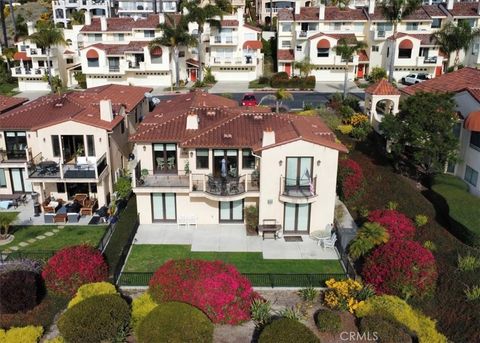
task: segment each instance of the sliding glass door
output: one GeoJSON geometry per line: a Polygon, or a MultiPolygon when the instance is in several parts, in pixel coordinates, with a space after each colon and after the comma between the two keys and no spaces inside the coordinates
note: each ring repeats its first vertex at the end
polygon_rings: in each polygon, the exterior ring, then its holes
{"type": "Polygon", "coordinates": [[[243,200],[236,200],[238,201],[219,202],[219,216],[220,222],[243,222],[243,200]]]}
{"type": "Polygon", "coordinates": [[[284,214],[284,233],[309,233],[310,215],[310,204],[297,204],[285,203],[284,214]]]}
{"type": "Polygon", "coordinates": [[[295,188],[296,189],[305,187],[308,191],[312,176],[312,171],[313,157],[287,157],[286,174],[286,182],[285,186],[287,191],[291,188],[295,188]]]}
{"type": "Polygon", "coordinates": [[[22,168],[12,168],[14,169],[10,169],[11,176],[12,190],[13,192],[18,193],[31,192],[32,190],[32,186],[30,181],[26,181],[24,178],[24,169],[22,168]]]}
{"type": "Polygon", "coordinates": [[[152,193],[152,203],[153,221],[172,222],[176,222],[176,198],[174,193],[152,193]]]}

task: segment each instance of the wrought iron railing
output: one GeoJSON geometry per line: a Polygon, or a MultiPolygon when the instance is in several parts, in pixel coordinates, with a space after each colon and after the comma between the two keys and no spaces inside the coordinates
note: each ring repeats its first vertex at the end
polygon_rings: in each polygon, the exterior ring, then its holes
{"type": "Polygon", "coordinates": [[[317,177],[309,178],[287,178],[282,176],[280,180],[280,194],[283,195],[293,197],[312,197],[316,195],[316,189],[317,177]]]}

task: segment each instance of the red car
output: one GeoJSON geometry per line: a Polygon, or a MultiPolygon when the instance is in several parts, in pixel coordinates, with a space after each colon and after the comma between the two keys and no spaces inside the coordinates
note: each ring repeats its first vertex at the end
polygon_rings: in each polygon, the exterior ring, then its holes
{"type": "Polygon", "coordinates": [[[257,106],[258,104],[257,100],[254,94],[245,94],[241,102],[241,105],[244,106],[257,106]]]}

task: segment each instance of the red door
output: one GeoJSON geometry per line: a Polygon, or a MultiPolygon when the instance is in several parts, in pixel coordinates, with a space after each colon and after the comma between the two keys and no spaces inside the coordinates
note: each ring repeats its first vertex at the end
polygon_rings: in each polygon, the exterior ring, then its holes
{"type": "Polygon", "coordinates": [[[196,82],[197,78],[197,69],[190,69],[190,81],[192,82],[196,82]]]}
{"type": "Polygon", "coordinates": [[[357,77],[359,78],[363,78],[364,76],[364,64],[359,64],[358,66],[357,73],[357,77]]]}
{"type": "Polygon", "coordinates": [[[435,76],[439,76],[442,75],[442,68],[443,67],[440,66],[436,67],[435,74],[435,76]]]}
{"type": "Polygon", "coordinates": [[[288,75],[290,78],[291,74],[291,63],[286,63],[285,66],[285,71],[288,75]]]}

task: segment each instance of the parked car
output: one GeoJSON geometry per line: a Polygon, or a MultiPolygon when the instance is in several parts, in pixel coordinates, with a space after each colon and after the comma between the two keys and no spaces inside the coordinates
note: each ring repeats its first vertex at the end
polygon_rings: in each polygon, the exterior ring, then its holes
{"type": "Polygon", "coordinates": [[[244,106],[257,106],[258,104],[257,100],[254,94],[245,94],[241,102],[241,105],[244,106]]]}
{"type": "Polygon", "coordinates": [[[410,85],[419,83],[430,79],[430,77],[428,74],[424,73],[413,73],[406,76],[401,79],[402,84],[406,84],[410,85]]]}

